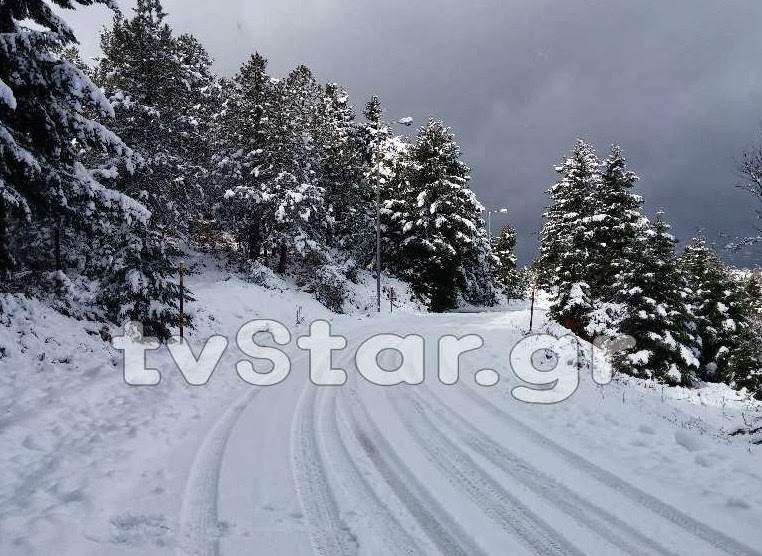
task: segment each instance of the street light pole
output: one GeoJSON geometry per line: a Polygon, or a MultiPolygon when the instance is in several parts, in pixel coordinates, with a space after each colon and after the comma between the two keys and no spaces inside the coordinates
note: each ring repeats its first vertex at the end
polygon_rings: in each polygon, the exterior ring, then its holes
{"type": "Polygon", "coordinates": [[[493,235],[492,230],[492,224],[491,217],[493,213],[498,214],[504,214],[508,213],[508,208],[500,208],[498,209],[484,209],[488,215],[488,237],[491,245],[493,235]]]}
{"type": "Polygon", "coordinates": [[[377,169],[376,192],[376,273],[377,305],[377,312],[381,314],[381,195],[380,191],[381,187],[381,155],[382,149],[380,127],[380,119],[377,128],[377,169]]]}

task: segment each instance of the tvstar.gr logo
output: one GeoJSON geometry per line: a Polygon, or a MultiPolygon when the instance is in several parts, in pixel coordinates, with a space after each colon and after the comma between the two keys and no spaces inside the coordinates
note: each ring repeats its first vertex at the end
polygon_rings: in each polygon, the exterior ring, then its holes
{"type": "MultiPolygon", "coordinates": [[[[511,391],[514,399],[531,404],[554,404],[569,399],[579,387],[581,371],[589,370],[595,383],[603,386],[612,380],[608,358],[611,354],[635,347],[631,337],[611,338],[597,338],[592,346],[571,335],[558,337],[539,333],[526,335],[505,350],[510,370],[520,383],[511,391]]],[[[426,358],[428,344],[436,343],[436,379],[446,385],[456,385],[461,379],[461,359],[464,354],[483,349],[485,340],[477,334],[445,335],[433,341],[416,334],[402,335],[386,333],[365,338],[353,354],[354,366],[361,377],[378,386],[420,385],[427,379],[426,358]],[[394,368],[380,363],[381,355],[389,352],[396,354],[394,368]]],[[[176,337],[162,345],[157,339],[144,336],[142,323],[127,322],[123,335],[112,338],[113,347],[123,353],[125,383],[134,386],[155,386],[161,382],[162,370],[147,365],[147,352],[167,349],[176,367],[190,386],[202,386],[208,383],[230,346],[227,336],[217,335],[209,337],[196,355],[187,340],[176,337]]],[[[274,386],[289,379],[293,363],[283,348],[291,344],[293,335],[286,326],[276,320],[254,320],[243,325],[236,334],[235,343],[240,356],[235,364],[235,372],[245,383],[260,387],[274,386]]],[[[310,324],[309,333],[296,339],[296,347],[307,355],[310,380],[317,386],[342,386],[348,381],[348,370],[334,365],[334,353],[346,351],[349,341],[343,336],[333,334],[330,321],[318,320],[310,324]]],[[[474,373],[474,381],[481,387],[493,387],[501,382],[501,372],[492,368],[483,368],[474,373]]]]}

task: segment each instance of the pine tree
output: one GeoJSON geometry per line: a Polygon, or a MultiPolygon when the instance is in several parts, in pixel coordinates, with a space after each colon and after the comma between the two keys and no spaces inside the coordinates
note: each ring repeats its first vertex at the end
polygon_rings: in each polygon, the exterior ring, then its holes
{"type": "Polygon", "coordinates": [[[401,239],[396,260],[398,273],[409,280],[417,291],[429,301],[432,311],[442,311],[455,307],[460,297],[475,303],[490,303],[494,298],[492,284],[493,260],[483,221],[480,216],[482,208],[469,188],[470,170],[461,159],[460,150],[448,128],[439,122],[431,121],[419,130],[416,143],[410,147],[408,173],[397,198],[386,202],[389,219],[396,231],[391,235],[401,239]]]}
{"type": "Polygon", "coordinates": [[[112,28],[102,32],[101,45],[104,54],[95,70],[95,79],[107,92],[116,113],[115,130],[143,159],[134,173],[123,175],[117,183],[120,190],[144,202],[152,211],[152,227],[167,235],[180,235],[188,230],[189,223],[202,215],[208,206],[204,191],[208,164],[205,130],[200,121],[204,116],[204,96],[214,81],[209,70],[211,61],[199,42],[186,34],[176,39],[165,21],[166,15],[159,0],[138,0],[133,19],[115,18],[112,28]]]}
{"type": "MultiPolygon", "coordinates": [[[[99,180],[108,170],[89,163],[95,157],[124,163],[131,160],[132,153],[116,135],[98,121],[113,118],[113,111],[107,100],[89,78],[61,53],[76,41],[73,31],[41,0],[17,0],[0,4],[0,272],[5,276],[13,266],[26,267],[30,261],[19,259],[19,253],[42,240],[48,261],[54,260],[56,269],[63,268],[67,241],[70,253],[83,246],[82,235],[106,224],[109,219],[121,220],[140,219],[147,216],[143,208],[132,200],[104,186],[99,180]],[[24,20],[32,20],[40,30],[22,26],[24,20]]],[[[75,4],[69,1],[54,0],[62,8],[72,8],[75,4]]],[[[115,9],[115,3],[104,0],[94,1],[115,9]]],[[[92,5],[92,1],[77,0],[77,4],[92,5]]]]}
{"type": "Polygon", "coordinates": [[[375,270],[376,234],[377,205],[380,211],[382,263],[385,268],[396,269],[405,267],[404,255],[401,247],[405,238],[405,224],[410,214],[410,199],[414,196],[411,192],[411,172],[410,145],[403,138],[394,136],[391,128],[383,119],[383,109],[378,97],[373,95],[366,105],[364,112],[366,122],[358,126],[364,165],[364,180],[360,195],[365,213],[364,223],[367,233],[358,228],[359,233],[365,235],[369,240],[366,259],[375,270]]]}
{"type": "Polygon", "coordinates": [[[264,255],[264,242],[269,232],[262,183],[272,177],[273,158],[271,140],[274,131],[270,117],[274,98],[273,81],[267,72],[267,60],[256,52],[242,67],[234,79],[223,83],[224,96],[220,112],[215,116],[214,140],[213,175],[224,193],[223,221],[243,247],[248,260],[256,261],[264,255]]]}
{"type": "Polygon", "coordinates": [[[648,221],[640,212],[643,201],[641,197],[630,192],[639,179],[634,173],[628,170],[621,149],[617,146],[613,146],[609,156],[602,162],[600,183],[593,192],[592,199],[594,213],[589,222],[593,226],[591,246],[587,269],[591,295],[594,300],[610,301],[614,299],[619,288],[616,283],[618,274],[626,271],[631,261],[635,260],[639,253],[638,241],[649,225],[648,221]]]}
{"type": "Polygon", "coordinates": [[[318,184],[324,189],[326,208],[329,215],[328,244],[346,251],[350,256],[362,263],[371,260],[373,249],[373,202],[364,178],[366,172],[365,147],[360,132],[361,128],[356,125],[354,111],[343,88],[335,84],[329,84],[325,86],[319,111],[315,142],[319,157],[318,184]]]}
{"type": "Polygon", "coordinates": [[[306,66],[299,66],[276,86],[276,102],[272,120],[279,132],[273,136],[277,141],[274,149],[276,178],[265,184],[266,195],[272,201],[274,217],[270,242],[278,254],[277,270],[282,273],[286,271],[289,261],[296,260],[301,267],[323,264],[325,260],[328,222],[325,204],[325,193],[318,183],[320,157],[315,142],[319,106],[322,102],[322,91],[311,72],[306,66]]]}
{"type": "Polygon", "coordinates": [[[61,57],[67,60],[86,76],[91,78],[92,70],[82,59],[80,50],[78,44],[74,44],[63,47],[61,53],[61,57]]]}
{"type": "Polygon", "coordinates": [[[745,291],[745,294],[749,300],[752,318],[756,321],[762,323],[762,277],[758,271],[752,271],[749,275],[742,280],[742,284],[745,291]]]}
{"type": "Polygon", "coordinates": [[[749,368],[750,361],[757,360],[759,340],[753,341],[753,309],[742,283],[736,279],[728,268],[708,245],[704,236],[699,234],[685,249],[680,259],[680,265],[689,289],[689,299],[695,319],[696,331],[700,341],[699,368],[698,377],[709,382],[723,382],[735,387],[748,382],[752,375],[758,376],[759,368],[749,368]],[[729,364],[732,358],[733,365],[729,364]]]}
{"type": "Polygon", "coordinates": [[[668,383],[689,385],[694,382],[698,365],[696,357],[697,344],[691,329],[691,314],[684,298],[684,282],[678,266],[674,250],[676,240],[669,232],[669,227],[660,214],[656,223],[639,233],[633,245],[634,252],[627,265],[619,270],[615,286],[617,290],[616,299],[623,304],[624,314],[617,324],[619,333],[633,337],[637,343],[634,351],[617,356],[615,364],[618,371],[643,378],[654,378],[668,383]]]}
{"type": "MultiPolygon", "coordinates": [[[[98,294],[98,301],[105,307],[110,321],[121,324],[128,321],[141,322],[146,337],[155,337],[162,341],[169,339],[173,328],[180,325],[179,301],[181,294],[185,301],[193,301],[192,295],[187,290],[181,291],[176,279],[177,268],[171,262],[172,253],[161,235],[145,226],[132,226],[116,236],[115,242],[107,245],[101,254],[108,257],[107,262],[100,271],[102,275],[101,288],[98,294]]],[[[186,316],[184,320],[186,327],[192,326],[192,320],[186,316]]]]}
{"type": "Polygon", "coordinates": [[[212,60],[203,46],[196,38],[188,34],[184,34],[177,37],[174,42],[175,56],[179,65],[179,78],[185,86],[182,90],[183,96],[177,99],[177,105],[183,108],[177,119],[181,129],[182,141],[178,142],[179,156],[183,162],[181,169],[181,178],[186,186],[195,188],[196,192],[193,198],[198,200],[198,205],[185,208],[186,218],[213,217],[215,204],[219,202],[221,192],[211,176],[212,152],[213,114],[221,94],[216,76],[211,71],[212,60]]]}
{"type": "Polygon", "coordinates": [[[176,270],[172,259],[180,254],[177,243],[188,237],[190,226],[209,214],[211,204],[207,190],[211,189],[208,170],[211,152],[207,141],[209,102],[215,79],[210,70],[211,60],[199,42],[191,36],[174,37],[170,28],[165,22],[166,14],[158,0],[138,0],[133,19],[116,16],[112,28],[102,32],[101,43],[104,54],[93,75],[107,92],[115,109],[115,129],[134,147],[140,158],[137,166],[119,174],[114,185],[121,191],[144,202],[151,211],[150,221],[128,228],[105,249],[102,258],[109,263],[104,267],[100,300],[107,307],[110,318],[117,320],[128,318],[142,321],[146,332],[165,340],[178,321],[178,306],[181,293],[174,281],[176,270]]]}
{"type": "Polygon", "coordinates": [[[525,293],[522,288],[522,279],[517,268],[515,250],[517,235],[516,231],[509,223],[501,228],[499,233],[493,240],[493,252],[498,261],[496,271],[496,279],[510,298],[519,298],[523,297],[525,293]]]}
{"type": "Polygon", "coordinates": [[[552,202],[543,216],[545,223],[541,232],[539,253],[535,265],[539,284],[554,293],[554,301],[551,307],[551,316],[576,333],[584,336],[593,306],[589,281],[591,276],[588,265],[595,250],[593,240],[595,229],[594,195],[601,182],[600,163],[592,148],[582,140],[578,140],[572,153],[556,170],[562,178],[548,191],[552,202]]]}
{"type": "Polygon", "coordinates": [[[313,140],[314,120],[321,97],[319,87],[306,67],[297,68],[285,81],[276,82],[266,73],[267,61],[256,53],[242,68],[229,87],[229,92],[217,121],[216,173],[225,190],[224,217],[245,249],[250,260],[262,259],[282,273],[288,271],[289,261],[308,262],[312,265],[322,264],[326,249],[328,221],[323,190],[317,183],[319,156],[313,140]]]}
{"type": "Polygon", "coordinates": [[[744,327],[735,338],[735,348],[727,359],[727,369],[730,385],[738,389],[745,389],[757,399],[762,400],[762,343],[760,337],[762,329],[757,322],[750,326],[744,327]]]}

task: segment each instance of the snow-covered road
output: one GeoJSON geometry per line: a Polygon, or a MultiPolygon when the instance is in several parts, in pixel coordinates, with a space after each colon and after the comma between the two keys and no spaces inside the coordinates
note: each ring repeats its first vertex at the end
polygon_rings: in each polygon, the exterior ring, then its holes
{"type": "MultiPolygon", "coordinates": [[[[424,386],[374,387],[353,373],[352,349],[337,358],[337,365],[350,371],[350,383],[342,387],[319,387],[295,379],[275,388],[246,394],[219,417],[196,454],[183,504],[180,553],[217,554],[539,554],[760,554],[760,532],[736,522],[728,534],[733,515],[713,516],[703,501],[678,487],[669,493],[658,477],[633,477],[629,470],[602,466],[595,454],[574,451],[579,447],[573,436],[561,443],[542,433],[540,424],[531,425],[533,409],[506,397],[507,386],[487,390],[470,383],[468,375],[454,388],[431,381],[424,386]],[[221,534],[218,523],[228,524],[221,534]]],[[[394,320],[394,332],[423,334],[432,344],[441,334],[505,328],[505,315],[429,317],[433,326],[424,329],[420,316],[394,320]]],[[[372,321],[351,332],[356,341],[388,330],[391,322],[372,321]]]]}
{"type": "MultiPolygon", "coordinates": [[[[11,379],[0,384],[4,411],[0,418],[0,554],[270,554],[274,555],[499,554],[762,554],[762,452],[741,439],[730,439],[725,430],[750,407],[684,398],[630,381],[599,387],[587,375],[571,400],[552,406],[525,405],[510,396],[518,381],[509,370],[508,352],[526,328],[527,311],[437,315],[398,314],[381,318],[332,317],[335,332],[346,335],[349,348],[334,355],[334,365],[347,370],[350,380],[342,387],[317,387],[308,380],[308,354],[289,344],[293,365],[289,379],[274,387],[254,388],[242,382],[233,372],[238,353],[227,353],[207,387],[188,387],[163,358],[164,381],[156,388],[131,388],[121,382],[115,360],[98,373],[97,358],[114,357],[113,351],[72,334],[33,368],[8,367],[11,379]],[[361,342],[378,333],[419,334],[427,339],[427,381],[420,386],[384,387],[369,384],[355,370],[354,353],[361,342]],[[480,334],[486,347],[462,356],[460,383],[450,387],[437,382],[437,340],[445,334],[480,334]],[[473,374],[486,366],[500,371],[501,383],[488,389],[476,385],[473,374]],[[45,381],[40,373],[66,354],[70,362],[45,381]]],[[[206,302],[199,312],[197,336],[242,324],[246,318],[272,316],[286,322],[294,305],[272,292],[268,303],[251,294],[251,285],[229,280],[196,283],[195,293],[206,302]]],[[[46,328],[19,340],[29,354],[51,344],[46,328]]],[[[330,316],[301,298],[307,319],[330,316]]],[[[47,328],[59,331],[66,324],[63,316],[48,316],[47,328]]],[[[19,313],[43,310],[32,306],[15,308],[19,313]]]]}

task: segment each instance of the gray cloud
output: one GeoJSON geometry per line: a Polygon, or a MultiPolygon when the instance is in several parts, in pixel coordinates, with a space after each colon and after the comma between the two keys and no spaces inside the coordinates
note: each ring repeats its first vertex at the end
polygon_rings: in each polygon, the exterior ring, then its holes
{"type": "MultiPolygon", "coordinates": [[[[638,190],[646,199],[649,214],[664,208],[677,236],[686,240],[700,228],[722,244],[722,236],[752,234],[755,221],[752,199],[732,186],[738,182],[734,160],[755,137],[762,114],[762,79],[759,67],[762,39],[756,29],[762,18],[762,4],[756,0],[684,0],[664,1],[576,0],[481,0],[477,2],[386,0],[377,3],[361,0],[219,0],[214,3],[197,0],[164,0],[172,26],[179,32],[191,32],[202,40],[216,60],[217,71],[230,76],[254,49],[269,57],[273,75],[282,75],[301,62],[310,66],[320,79],[340,82],[348,88],[358,108],[372,92],[380,95],[390,118],[411,115],[420,123],[429,117],[441,118],[451,125],[474,172],[473,187],[487,206],[510,206],[509,218],[520,231],[519,256],[526,263],[535,251],[533,233],[541,224],[540,216],[547,201],[544,192],[555,179],[552,169],[580,135],[597,145],[602,157],[613,141],[622,145],[632,168],[642,177],[638,190]]],[[[96,55],[98,29],[110,19],[105,10],[91,7],[67,16],[79,33],[85,55],[96,55]]],[[[753,254],[738,261],[757,262],[753,254]]]]}

